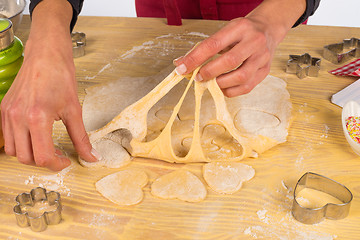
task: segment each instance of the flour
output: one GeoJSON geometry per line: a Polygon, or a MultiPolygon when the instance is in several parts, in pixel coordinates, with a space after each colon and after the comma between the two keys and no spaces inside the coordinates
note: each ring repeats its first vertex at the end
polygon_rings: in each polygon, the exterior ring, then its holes
{"type": "Polygon", "coordinates": [[[24,181],[25,185],[37,185],[44,188],[49,191],[57,191],[66,196],[71,196],[71,190],[64,183],[65,176],[67,176],[69,172],[72,168],[72,164],[70,166],[55,174],[41,176],[35,175],[30,176],[24,181]]]}
{"type": "MultiPolygon", "coordinates": [[[[324,138],[327,139],[328,137],[328,133],[330,129],[328,126],[329,125],[324,124],[324,129],[323,133],[320,137],[320,138],[324,138]]],[[[320,145],[324,143],[320,141],[319,142],[320,145]]]]}
{"type": "Polygon", "coordinates": [[[117,218],[115,215],[106,213],[102,208],[100,211],[100,213],[96,214],[93,215],[90,221],[89,225],[90,227],[103,226],[109,225],[109,222],[113,224],[116,224],[117,218]]]}
{"type": "Polygon", "coordinates": [[[259,219],[263,222],[269,224],[269,218],[266,216],[267,210],[263,209],[264,210],[259,210],[256,212],[258,216],[259,219]]]}
{"type": "Polygon", "coordinates": [[[190,35],[197,36],[205,38],[209,37],[209,35],[203,33],[197,32],[191,32],[187,34],[190,35]]]}
{"type": "Polygon", "coordinates": [[[158,46],[160,45],[155,45],[154,41],[148,41],[139,46],[135,46],[130,50],[126,52],[120,56],[120,59],[127,59],[132,57],[138,52],[141,50],[155,48],[153,47],[158,46]]]}
{"type": "Polygon", "coordinates": [[[87,76],[86,75],[85,80],[92,80],[96,78],[96,77],[107,69],[111,67],[111,63],[109,63],[105,65],[98,73],[93,76],[89,77],[91,76],[87,76]]]}
{"type": "Polygon", "coordinates": [[[293,240],[334,240],[338,236],[320,232],[315,230],[316,225],[306,225],[299,223],[295,220],[293,218],[290,211],[286,213],[284,217],[279,221],[275,219],[272,219],[270,215],[265,215],[269,212],[265,209],[263,209],[256,212],[259,218],[264,225],[252,226],[245,228],[243,232],[246,235],[250,236],[255,239],[274,239],[289,240],[291,235],[293,240]],[[280,224],[280,228],[278,227],[280,224]]]}
{"type": "Polygon", "coordinates": [[[198,32],[189,32],[191,33],[177,34],[172,34],[172,33],[156,37],[155,40],[147,41],[138,46],[134,46],[131,50],[129,50],[120,56],[118,60],[123,60],[135,57],[137,53],[141,53],[142,56],[154,56],[154,50],[157,56],[168,56],[174,52],[175,46],[180,44],[174,44],[174,40],[179,41],[181,45],[185,45],[184,47],[190,49],[195,43],[192,38],[195,36],[200,38],[199,41],[203,40],[205,38],[209,37],[208,35],[198,32]]]}
{"type": "Polygon", "coordinates": [[[199,32],[188,32],[190,33],[178,34],[168,34],[156,37],[156,39],[168,38],[181,39],[182,39],[187,36],[195,36],[203,38],[208,38],[209,36],[209,35],[199,32]]]}
{"type": "MultiPolygon", "coordinates": [[[[338,238],[335,234],[323,233],[319,227],[321,223],[310,225],[303,224],[294,219],[291,212],[293,200],[293,188],[290,187],[282,180],[276,192],[278,197],[283,200],[283,204],[281,204],[274,211],[273,207],[264,205],[263,208],[255,212],[260,221],[257,225],[245,226],[243,233],[244,234],[253,238],[254,239],[260,239],[301,240],[332,240],[338,238]]],[[[269,193],[273,191],[265,189],[269,193]]]]}

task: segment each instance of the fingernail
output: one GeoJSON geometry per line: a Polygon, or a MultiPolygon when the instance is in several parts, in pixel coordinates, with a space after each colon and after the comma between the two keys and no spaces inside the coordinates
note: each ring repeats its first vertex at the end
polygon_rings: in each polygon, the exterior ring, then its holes
{"type": "Polygon", "coordinates": [[[199,82],[203,81],[203,79],[200,73],[197,73],[197,74],[194,79],[194,80],[199,82]]]}
{"type": "Polygon", "coordinates": [[[186,66],[183,64],[180,65],[175,68],[176,73],[179,75],[183,75],[187,70],[186,66]]]}
{"type": "Polygon", "coordinates": [[[55,149],[55,155],[60,158],[67,158],[67,154],[58,149],[55,149]]]}
{"type": "Polygon", "coordinates": [[[93,148],[92,148],[91,153],[99,162],[102,158],[102,156],[93,148]]]}
{"type": "Polygon", "coordinates": [[[173,64],[176,65],[176,62],[183,58],[183,56],[181,56],[173,60],[173,64]]]}

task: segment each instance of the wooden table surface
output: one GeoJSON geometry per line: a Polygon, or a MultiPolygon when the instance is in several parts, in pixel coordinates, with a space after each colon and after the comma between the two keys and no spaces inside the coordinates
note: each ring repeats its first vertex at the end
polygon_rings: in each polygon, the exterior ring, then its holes
{"type": "MultiPolygon", "coordinates": [[[[0,239],[334,239],[360,239],[360,157],[353,152],[343,136],[341,124],[341,108],[330,103],[330,96],[356,80],[351,77],[337,77],[326,72],[338,67],[323,59],[319,76],[300,79],[284,72],[288,54],[302,54],[307,52],[316,57],[321,57],[323,45],[339,42],[345,38],[360,37],[360,28],[323,27],[319,26],[300,26],[291,30],[277,50],[270,73],[287,81],[293,105],[294,120],[289,131],[288,141],[264,153],[257,159],[245,159],[243,162],[252,166],[256,171],[256,177],[244,185],[240,192],[232,195],[220,195],[208,188],[208,197],[201,203],[188,203],[177,200],[162,200],[151,196],[149,184],[144,188],[145,198],[139,205],[128,207],[121,207],[108,201],[95,190],[94,183],[103,177],[119,170],[115,169],[89,169],[79,166],[75,152],[61,122],[54,123],[54,141],[67,152],[73,161],[70,167],[58,173],[43,169],[19,164],[17,159],[0,152],[0,239]],[[354,196],[349,216],[342,220],[327,220],[315,225],[305,225],[298,222],[291,217],[292,194],[296,181],[308,170],[334,179],[347,186],[352,192],[354,196]],[[12,209],[15,204],[14,198],[20,193],[29,191],[37,185],[61,192],[63,207],[63,220],[59,225],[51,226],[45,231],[40,233],[33,232],[28,228],[17,227],[12,209]]],[[[96,83],[117,79],[124,76],[145,76],[154,74],[171,64],[172,59],[186,53],[193,44],[203,39],[203,35],[215,33],[225,22],[192,20],[184,21],[181,27],[167,26],[164,19],[109,18],[103,17],[80,17],[75,30],[85,32],[87,36],[86,56],[75,59],[80,101],[84,99],[84,89],[96,83]]],[[[135,159],[129,167],[144,169],[150,178],[150,183],[156,178],[177,168],[186,168],[201,178],[201,164],[171,164],[160,161],[144,159],[135,159]]],[[[30,23],[29,17],[25,16],[16,34],[25,42],[28,36],[30,23]]]]}

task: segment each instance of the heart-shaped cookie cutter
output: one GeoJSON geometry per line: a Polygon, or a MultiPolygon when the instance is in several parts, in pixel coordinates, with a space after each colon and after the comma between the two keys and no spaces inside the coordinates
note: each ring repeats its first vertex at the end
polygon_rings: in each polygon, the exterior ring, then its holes
{"type": "Polygon", "coordinates": [[[339,64],[344,62],[351,58],[359,58],[360,56],[360,39],[358,38],[352,38],[350,39],[344,39],[342,43],[329,44],[329,45],[324,46],[323,55],[324,58],[329,61],[335,64],[339,64]],[[350,50],[345,52],[344,53],[344,48],[350,48],[350,50]]]}
{"type": "Polygon", "coordinates": [[[331,179],[321,175],[311,172],[307,172],[299,179],[296,185],[294,192],[294,197],[292,209],[292,214],[295,219],[305,224],[313,224],[318,223],[325,219],[325,218],[334,220],[343,219],[348,215],[351,203],[353,196],[349,189],[345,186],[331,179]],[[317,190],[328,194],[336,198],[342,202],[341,204],[328,203],[320,208],[309,208],[301,206],[298,202],[296,198],[298,193],[305,188],[309,188],[317,190]]]}
{"type": "Polygon", "coordinates": [[[17,205],[13,208],[18,226],[22,227],[26,227],[30,226],[31,230],[38,232],[46,230],[48,225],[58,224],[62,220],[61,213],[62,208],[60,200],[60,193],[53,191],[47,192],[45,188],[38,187],[31,190],[30,193],[23,193],[19,194],[16,198],[17,205]],[[44,211],[40,214],[33,215],[29,214],[28,209],[33,207],[36,208],[37,212],[40,212],[44,209],[35,205],[38,203],[45,203],[49,206],[53,206],[54,209],[48,211],[44,211]]]}

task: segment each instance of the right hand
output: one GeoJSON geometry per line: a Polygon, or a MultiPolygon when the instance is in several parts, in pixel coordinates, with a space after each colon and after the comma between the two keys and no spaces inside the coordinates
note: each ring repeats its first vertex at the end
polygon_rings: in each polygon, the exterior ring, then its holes
{"type": "Polygon", "coordinates": [[[62,120],[77,151],[82,159],[92,162],[98,161],[95,156],[83,123],[81,107],[77,95],[77,85],[75,77],[75,68],[72,55],[72,44],[68,26],[61,31],[56,28],[52,31],[43,27],[46,23],[40,21],[40,16],[35,19],[33,14],[33,24],[39,26],[43,23],[42,29],[33,26],[25,48],[23,64],[11,87],[1,103],[1,111],[2,127],[5,143],[5,150],[6,154],[17,157],[20,162],[25,164],[46,167],[54,171],[58,171],[70,165],[70,160],[63,155],[60,150],[55,149],[52,138],[52,130],[54,121],[62,120]]]}

